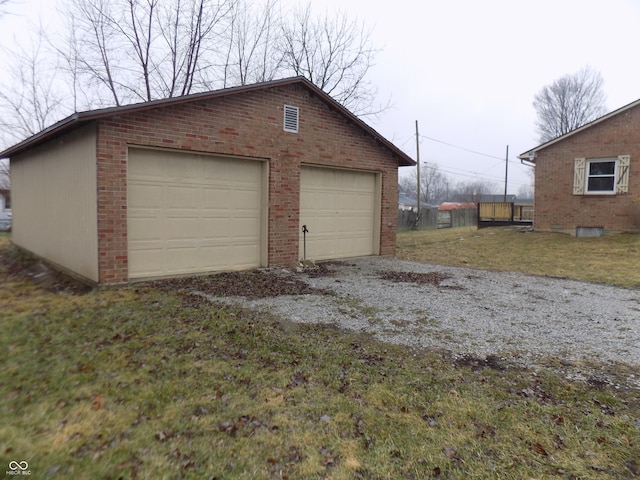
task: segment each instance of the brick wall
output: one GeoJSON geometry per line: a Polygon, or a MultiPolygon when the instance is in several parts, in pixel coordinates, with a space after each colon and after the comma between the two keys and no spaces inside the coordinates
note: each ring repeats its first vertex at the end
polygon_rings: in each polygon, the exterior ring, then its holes
{"type": "Polygon", "coordinates": [[[577,226],[604,226],[605,231],[613,232],[640,231],[640,107],[634,107],[541,150],[536,153],[534,229],[542,231],[561,231],[574,234],[577,226]],[[620,155],[631,155],[631,161],[628,193],[615,195],[573,195],[574,164],[575,158],[614,158],[620,155]]]}
{"type": "Polygon", "coordinates": [[[298,261],[300,168],[301,163],[351,168],[379,172],[382,178],[380,254],[393,254],[395,249],[398,162],[389,151],[361,129],[300,84],[292,84],[176,105],[169,105],[141,112],[134,112],[99,120],[97,144],[98,178],[98,242],[100,283],[119,283],[128,281],[127,258],[127,146],[139,145],[267,159],[269,163],[268,263],[272,266],[293,266],[298,261]],[[300,108],[300,128],[297,134],[283,132],[283,107],[286,103],[300,108]]]}

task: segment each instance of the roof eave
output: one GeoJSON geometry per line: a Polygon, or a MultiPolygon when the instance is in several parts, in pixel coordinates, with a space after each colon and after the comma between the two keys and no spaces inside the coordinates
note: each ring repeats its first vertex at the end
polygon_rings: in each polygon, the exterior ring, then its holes
{"type": "Polygon", "coordinates": [[[548,141],[521,154],[517,157],[522,161],[528,162],[535,165],[535,157],[536,153],[556,143],[566,140],[566,139],[594,126],[637,106],[640,105],[640,99],[639,99],[600,117],[572,131],[548,141]]]}
{"type": "Polygon", "coordinates": [[[110,107],[102,109],[75,113],[11,147],[0,153],[0,158],[9,158],[26,150],[42,143],[72,128],[76,124],[82,124],[87,122],[125,113],[131,113],[171,105],[177,105],[203,99],[209,99],[229,95],[279,86],[301,83],[317,94],[320,99],[358,125],[377,142],[385,147],[396,158],[399,166],[415,166],[416,162],[396,146],[321,89],[304,77],[291,77],[283,79],[257,83],[252,85],[238,86],[219,90],[157,100],[122,106],[110,107]]]}

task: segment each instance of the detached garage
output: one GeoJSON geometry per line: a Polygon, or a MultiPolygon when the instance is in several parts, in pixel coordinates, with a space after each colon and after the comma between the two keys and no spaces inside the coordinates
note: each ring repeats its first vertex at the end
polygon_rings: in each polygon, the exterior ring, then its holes
{"type": "Polygon", "coordinates": [[[398,167],[414,165],[413,160],[307,80],[293,78],[163,100],[75,114],[0,154],[12,161],[13,243],[72,274],[98,284],[119,284],[137,280],[269,266],[293,267],[304,254],[302,226],[307,226],[306,256],[315,260],[394,253],[395,245],[398,167]]]}

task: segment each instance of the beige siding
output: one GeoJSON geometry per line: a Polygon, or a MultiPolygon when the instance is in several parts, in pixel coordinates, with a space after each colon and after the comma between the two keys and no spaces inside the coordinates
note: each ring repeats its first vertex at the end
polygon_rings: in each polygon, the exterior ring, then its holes
{"type": "Polygon", "coordinates": [[[94,281],[98,281],[97,220],[96,163],[96,129],[91,125],[11,159],[13,223],[12,242],[68,270],[94,281]]]}
{"type": "Polygon", "coordinates": [[[266,163],[261,161],[177,152],[168,150],[131,148],[129,154],[128,187],[129,277],[135,279],[226,270],[237,270],[262,266],[264,262],[264,230],[265,218],[263,193],[266,163]]]}
{"type": "MultiPolygon", "coordinates": [[[[380,201],[379,175],[375,173],[340,169],[304,166],[301,171],[300,226],[306,225],[309,231],[306,237],[306,255],[308,259],[320,260],[379,254],[380,210],[378,206],[380,201]]],[[[300,233],[300,258],[304,257],[304,236],[300,233]]]]}

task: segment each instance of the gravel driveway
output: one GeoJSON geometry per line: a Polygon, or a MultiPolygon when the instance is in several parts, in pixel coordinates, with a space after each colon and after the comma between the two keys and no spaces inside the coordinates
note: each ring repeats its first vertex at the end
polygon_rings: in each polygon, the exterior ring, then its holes
{"type": "MultiPolygon", "coordinates": [[[[443,349],[458,355],[469,355],[482,358],[497,356],[514,363],[530,367],[554,363],[571,368],[573,376],[580,375],[580,368],[587,369],[597,366],[623,371],[629,384],[640,387],[640,291],[590,283],[520,274],[450,267],[401,260],[391,257],[365,257],[326,264],[321,275],[312,271],[293,274],[314,288],[331,290],[334,294],[285,295],[259,299],[229,298],[223,299],[250,308],[270,311],[292,322],[307,323],[330,323],[345,329],[370,333],[381,340],[410,346],[443,349]]],[[[279,275],[293,275],[279,270],[279,275]]]]}

